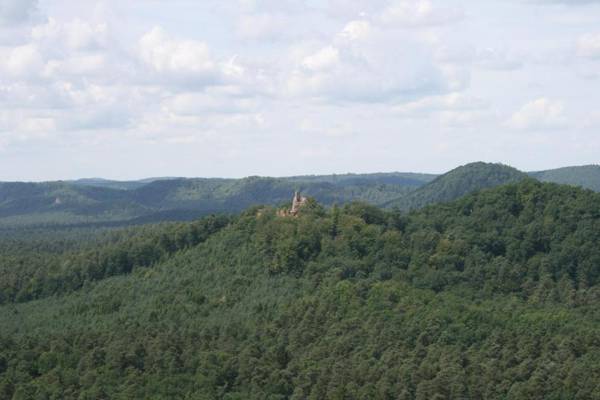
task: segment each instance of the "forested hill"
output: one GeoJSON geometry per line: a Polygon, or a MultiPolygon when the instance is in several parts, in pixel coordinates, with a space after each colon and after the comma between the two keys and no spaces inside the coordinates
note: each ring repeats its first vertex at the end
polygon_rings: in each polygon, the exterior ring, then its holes
{"type": "Polygon", "coordinates": [[[574,185],[579,186],[597,191],[600,191],[600,165],[586,165],[584,166],[579,166],[560,168],[551,170],[535,172],[531,172],[530,175],[540,181],[574,185]]]}
{"type": "Polygon", "coordinates": [[[135,223],[168,220],[187,220],[212,213],[223,212],[237,212],[256,204],[279,204],[290,201],[293,191],[299,189],[326,205],[359,200],[377,204],[399,197],[430,180],[432,176],[424,174],[389,173],[385,174],[314,176],[286,178],[270,178],[252,177],[241,179],[212,179],[196,178],[192,179],[176,178],[152,180],[142,183],[89,180],[70,182],[25,183],[0,183],[0,226],[74,224],[83,224],[109,222],[135,223]]]}
{"type": "Polygon", "coordinates": [[[435,205],[407,214],[355,203],[327,210],[311,200],[298,217],[277,217],[275,208],[255,208],[233,217],[209,217],[193,222],[131,228],[118,234],[110,233],[78,245],[75,238],[62,237],[64,252],[55,238],[48,243],[43,236],[22,241],[11,235],[0,253],[5,270],[0,276],[5,305],[0,306],[0,398],[15,399],[53,398],[70,399],[464,399],[596,399],[600,389],[600,195],[573,187],[540,183],[530,179],[473,194],[448,204],[435,205]],[[29,274],[25,267],[39,254],[34,248],[45,250],[48,261],[29,274]]]}
{"type": "Polygon", "coordinates": [[[451,201],[459,198],[467,194],[480,190],[518,181],[527,178],[527,174],[506,165],[478,162],[465,165],[457,168],[445,174],[438,177],[429,183],[408,194],[387,203],[386,206],[391,207],[395,207],[405,211],[419,208],[431,204],[451,201]]]}
{"type": "MultiPolygon", "coordinates": [[[[521,179],[526,175],[508,166],[478,162],[465,165],[440,176],[414,173],[388,173],[297,176],[280,178],[251,177],[240,179],[174,178],[153,178],[137,181],[112,181],[94,178],[74,181],[35,183],[0,183],[0,229],[17,226],[92,225],[100,226],[129,225],[151,222],[189,220],[213,213],[237,213],[248,207],[259,204],[278,205],[288,201],[295,190],[301,190],[304,194],[315,198],[325,206],[340,205],[353,201],[361,201],[380,206],[396,206],[403,210],[415,209],[428,204],[453,200],[468,193],[521,179]]],[[[531,177],[545,181],[564,183],[600,190],[600,166],[585,166],[530,173],[531,177]]]]}

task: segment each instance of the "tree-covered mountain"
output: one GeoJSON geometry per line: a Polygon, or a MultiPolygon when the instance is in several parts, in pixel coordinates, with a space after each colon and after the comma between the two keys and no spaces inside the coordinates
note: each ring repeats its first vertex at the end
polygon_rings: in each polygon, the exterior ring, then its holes
{"type": "Polygon", "coordinates": [[[515,182],[527,178],[526,174],[514,168],[501,164],[496,164],[477,162],[464,165],[452,170],[445,174],[439,176],[427,184],[408,194],[389,202],[385,205],[389,207],[395,207],[405,211],[420,208],[430,204],[448,202],[459,198],[467,194],[484,189],[493,187],[508,183],[515,182]]]}
{"type": "Polygon", "coordinates": [[[207,217],[194,222],[151,225],[84,237],[79,230],[0,236],[0,262],[4,269],[0,277],[4,305],[0,306],[0,398],[24,399],[394,399],[599,399],[600,383],[600,195],[573,187],[547,184],[528,179],[406,214],[357,203],[326,209],[311,200],[298,217],[279,217],[272,207],[253,208],[233,217],[207,217]],[[42,251],[48,261],[28,271],[28,267],[42,251]]]}
{"type": "MultiPolygon", "coordinates": [[[[259,204],[277,205],[288,201],[295,189],[315,198],[324,206],[340,205],[353,201],[363,201],[374,205],[396,207],[402,210],[408,210],[439,202],[450,201],[471,192],[522,179],[526,174],[504,165],[478,162],[462,166],[443,175],[408,173],[347,174],[335,175],[311,175],[280,178],[250,177],[241,179],[197,178],[153,178],[137,181],[114,181],[99,179],[37,183],[0,183],[0,229],[10,226],[68,225],[130,225],[149,222],[189,220],[212,213],[223,212],[236,213],[248,207],[259,204]]],[[[578,185],[596,190],[600,190],[600,166],[585,166],[530,173],[533,178],[545,181],[578,185]]]]}
{"type": "Polygon", "coordinates": [[[600,165],[586,165],[584,166],[577,166],[554,169],[545,171],[532,172],[528,173],[533,177],[544,182],[551,182],[579,186],[597,191],[600,191],[600,165]]]}
{"type": "Polygon", "coordinates": [[[91,180],[71,182],[22,183],[0,183],[0,225],[67,224],[119,221],[130,222],[141,221],[146,222],[166,220],[189,219],[216,212],[238,212],[253,205],[262,204],[276,205],[288,201],[295,190],[300,190],[327,205],[358,200],[378,204],[398,197],[429,181],[433,176],[425,174],[388,173],[382,174],[313,176],[284,178],[251,177],[240,179],[175,178],[151,180],[143,182],[122,182],[91,180]]]}

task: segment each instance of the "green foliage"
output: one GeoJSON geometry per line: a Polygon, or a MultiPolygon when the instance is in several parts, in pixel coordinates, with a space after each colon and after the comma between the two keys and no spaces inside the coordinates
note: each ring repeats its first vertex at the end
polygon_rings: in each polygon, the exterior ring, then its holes
{"type": "Polygon", "coordinates": [[[581,166],[567,167],[544,171],[534,172],[528,173],[533,177],[544,182],[549,182],[579,186],[596,191],[600,191],[600,165],[587,165],[581,166]]]}
{"type": "Polygon", "coordinates": [[[82,234],[78,231],[63,233],[63,240],[57,240],[56,236],[43,237],[33,241],[7,240],[0,245],[5,251],[0,257],[0,273],[3,277],[0,281],[0,304],[8,302],[24,302],[57,294],[62,294],[79,289],[88,283],[116,275],[129,273],[136,268],[150,267],[178,251],[195,246],[230,223],[230,218],[223,216],[211,216],[192,223],[176,223],[148,226],[116,232],[109,235],[77,240],[73,235],[82,234]],[[65,238],[71,241],[65,243],[65,238]]]}
{"type": "Polygon", "coordinates": [[[397,208],[404,211],[416,209],[432,204],[451,201],[473,192],[488,188],[496,187],[500,185],[519,181],[526,178],[526,174],[506,165],[477,162],[459,167],[445,174],[438,177],[429,183],[410,193],[386,204],[388,207],[397,208]]]}
{"type": "Polygon", "coordinates": [[[194,219],[207,214],[239,212],[254,205],[265,204],[276,205],[289,201],[294,190],[301,189],[303,193],[316,198],[321,204],[329,205],[357,200],[378,204],[391,200],[409,192],[432,177],[428,175],[391,173],[385,174],[294,177],[290,178],[268,178],[252,177],[241,179],[186,179],[180,178],[151,180],[147,182],[118,182],[99,180],[86,180],[70,182],[28,183],[0,183],[0,228],[8,226],[27,226],[86,225],[108,223],[129,225],[139,223],[194,219]]]}
{"type": "MultiPolygon", "coordinates": [[[[575,188],[526,180],[406,214],[356,203],[326,210],[313,203],[296,217],[277,217],[275,208],[252,208],[234,218],[210,217],[189,223],[155,225],[95,235],[79,240],[65,233],[57,242],[43,237],[24,243],[14,234],[2,238],[4,256],[24,257],[38,249],[52,255],[61,268],[60,283],[81,265],[105,265],[108,269],[74,289],[52,291],[52,296],[17,303],[10,295],[0,310],[0,398],[129,399],[600,399],[600,195],[575,188]]],[[[49,283],[51,274],[38,276],[41,287],[49,283]]]]}
{"type": "MultiPolygon", "coordinates": [[[[112,181],[100,179],[85,179],[76,181],[31,183],[16,182],[0,183],[0,228],[22,226],[77,226],[114,227],[166,221],[187,221],[215,213],[236,213],[256,205],[267,204],[276,206],[288,201],[295,190],[301,190],[303,194],[313,197],[326,207],[358,201],[380,206],[396,207],[403,211],[417,209],[429,204],[451,201],[475,191],[521,180],[528,175],[508,166],[478,162],[460,167],[441,176],[413,173],[386,173],[301,176],[282,178],[249,177],[244,179],[156,178],[137,181],[112,181]]],[[[592,165],[528,173],[531,177],[544,181],[576,185],[600,191],[600,167],[592,165]]]]}

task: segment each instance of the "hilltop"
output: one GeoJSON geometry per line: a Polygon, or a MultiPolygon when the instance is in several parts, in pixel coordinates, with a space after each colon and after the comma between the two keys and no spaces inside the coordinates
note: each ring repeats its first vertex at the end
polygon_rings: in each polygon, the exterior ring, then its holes
{"type": "Polygon", "coordinates": [[[3,304],[0,308],[0,397],[18,399],[41,398],[84,399],[112,398],[195,399],[316,399],[551,398],[592,399],[598,392],[600,356],[599,270],[600,250],[600,195],[576,188],[525,180],[405,214],[356,203],[327,210],[313,203],[296,217],[277,217],[274,207],[254,208],[232,217],[206,217],[194,222],[137,227],[77,242],[79,235],[18,240],[12,235],[0,254],[3,304]],[[44,261],[34,268],[40,250],[44,251],[44,261]]]}
{"type": "MultiPolygon", "coordinates": [[[[442,175],[411,173],[388,173],[297,176],[280,178],[250,177],[239,179],[205,178],[152,178],[136,181],[111,181],[98,178],[70,181],[35,183],[12,182],[0,183],[0,229],[19,226],[123,226],[164,221],[190,220],[213,213],[237,213],[249,207],[262,204],[279,205],[288,202],[292,193],[297,190],[315,199],[325,206],[342,205],[352,201],[363,201],[373,205],[395,207],[405,211],[440,202],[450,201],[469,193],[526,178],[527,174],[505,165],[478,162],[465,165],[442,175]]],[[[600,190],[600,166],[584,166],[530,173],[530,177],[544,181],[563,183],[600,190]]]]}
{"type": "Polygon", "coordinates": [[[292,193],[297,189],[328,206],[358,200],[378,204],[398,197],[425,183],[434,177],[424,174],[381,173],[381,174],[312,176],[284,178],[249,177],[241,179],[175,178],[130,182],[105,181],[97,179],[69,182],[24,183],[18,182],[0,183],[0,225],[45,225],[107,223],[130,224],[140,222],[155,222],[165,220],[189,220],[206,214],[239,212],[250,206],[261,204],[279,204],[288,202],[292,193]]]}
{"type": "Polygon", "coordinates": [[[586,165],[584,166],[579,166],[567,167],[544,171],[532,172],[528,173],[533,177],[544,182],[551,182],[579,186],[596,191],[600,191],[600,165],[586,165]]]}
{"type": "Polygon", "coordinates": [[[459,198],[467,194],[481,190],[517,181],[528,178],[526,174],[514,168],[501,164],[493,164],[478,162],[461,166],[438,177],[414,191],[393,201],[384,204],[389,207],[396,207],[404,211],[420,208],[430,204],[448,202],[459,198]]]}

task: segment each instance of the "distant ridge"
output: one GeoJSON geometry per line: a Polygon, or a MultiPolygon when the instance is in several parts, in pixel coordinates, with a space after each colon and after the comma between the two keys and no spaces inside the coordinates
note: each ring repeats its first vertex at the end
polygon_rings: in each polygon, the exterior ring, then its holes
{"type": "Polygon", "coordinates": [[[388,173],[378,174],[281,178],[251,177],[240,179],[208,178],[172,178],[141,181],[113,181],[98,179],[36,183],[9,182],[0,184],[0,226],[15,225],[79,224],[104,222],[149,221],[192,219],[211,213],[235,213],[255,205],[270,204],[275,205],[288,202],[294,190],[301,190],[304,194],[315,198],[324,205],[341,204],[357,200],[377,205],[401,196],[426,183],[433,176],[425,174],[388,173]]]}
{"type": "Polygon", "coordinates": [[[40,182],[0,182],[0,228],[11,226],[110,224],[124,225],[137,223],[194,219],[212,213],[236,213],[254,205],[277,205],[289,202],[291,194],[296,190],[316,199],[324,206],[359,201],[378,206],[397,207],[404,211],[415,209],[434,203],[450,201],[475,191],[517,181],[529,177],[548,182],[577,186],[600,191],[600,165],[591,165],[570,167],[525,173],[506,165],[476,162],[457,168],[443,175],[396,172],[388,173],[311,175],[275,178],[253,176],[241,179],[225,178],[186,178],[162,177],[131,181],[118,181],[99,178],[91,178],[72,181],[40,182]]]}
{"type": "Polygon", "coordinates": [[[68,182],[80,186],[87,186],[109,188],[113,189],[130,190],[136,189],[158,180],[166,180],[181,179],[183,178],[169,177],[153,177],[151,178],[146,178],[138,180],[123,181],[117,180],[112,180],[101,178],[86,178],[69,181],[68,182]]]}
{"type": "Polygon", "coordinates": [[[407,211],[420,208],[430,204],[452,201],[470,193],[483,189],[489,188],[526,179],[528,175],[512,167],[505,165],[480,162],[475,162],[454,169],[438,177],[432,181],[407,195],[386,204],[387,207],[396,207],[404,211],[407,211]]]}
{"type": "Polygon", "coordinates": [[[596,191],[600,191],[600,165],[584,165],[582,166],[574,166],[542,171],[530,172],[529,175],[543,182],[549,182],[579,186],[596,191]]]}
{"type": "Polygon", "coordinates": [[[324,175],[304,175],[287,177],[281,178],[293,182],[322,182],[338,184],[358,184],[376,181],[383,184],[397,184],[418,187],[435,179],[438,175],[434,174],[403,172],[392,172],[388,173],[374,173],[356,174],[352,173],[324,175]]]}

